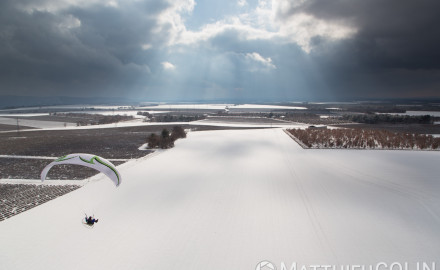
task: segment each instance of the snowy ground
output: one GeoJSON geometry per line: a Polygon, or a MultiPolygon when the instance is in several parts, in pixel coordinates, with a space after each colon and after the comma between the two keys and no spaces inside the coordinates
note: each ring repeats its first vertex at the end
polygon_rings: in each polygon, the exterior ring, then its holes
{"type": "MultiPolygon", "coordinates": [[[[393,113],[396,115],[401,115],[418,116],[429,115],[435,117],[440,117],[440,111],[407,111],[404,113],[393,113]]],[[[391,114],[393,114],[392,112],[391,114]]]]}
{"type": "Polygon", "coordinates": [[[440,263],[440,179],[440,152],[344,150],[304,150],[280,129],[191,132],[187,139],[178,141],[175,148],[155,155],[128,162],[118,167],[124,180],[118,190],[101,175],[95,176],[82,188],[0,223],[0,269],[246,269],[254,269],[261,260],[271,260],[279,269],[282,262],[289,267],[294,262],[308,265],[312,264],[359,265],[385,263],[409,263],[412,270],[416,262],[440,263]],[[85,212],[95,214],[100,220],[93,230],[80,224],[85,212]]]}
{"type": "MultiPolygon", "coordinates": [[[[38,128],[57,128],[74,127],[77,125],[73,123],[69,123],[52,121],[34,120],[30,119],[19,119],[18,121],[20,126],[24,126],[38,128]]],[[[15,118],[1,117],[0,118],[0,124],[15,125],[17,125],[17,121],[15,118]]]]}
{"type": "MultiPolygon", "coordinates": [[[[29,121],[36,121],[38,120],[28,120],[27,125],[33,127],[37,127],[40,129],[36,129],[20,130],[23,131],[29,131],[52,130],[68,130],[89,129],[110,128],[125,127],[148,126],[161,126],[159,125],[168,126],[176,125],[184,127],[190,125],[207,126],[214,126],[230,128],[230,127],[249,128],[270,128],[274,127],[293,128],[307,128],[309,125],[301,123],[294,123],[290,122],[280,123],[264,123],[266,124],[256,123],[251,120],[247,123],[241,122],[242,123],[237,123],[222,121],[223,122],[214,121],[208,120],[210,119],[188,122],[144,122],[140,119],[136,119],[117,123],[97,125],[82,126],[70,125],[66,127],[61,127],[61,122],[47,121],[38,121],[39,123],[34,123],[29,121]],[[46,123],[41,123],[42,122],[48,122],[46,123]]],[[[17,131],[15,130],[11,130],[7,131],[0,131],[0,133],[12,133],[17,131]]],[[[2,124],[2,119],[0,116],[0,124],[2,124]]]]}

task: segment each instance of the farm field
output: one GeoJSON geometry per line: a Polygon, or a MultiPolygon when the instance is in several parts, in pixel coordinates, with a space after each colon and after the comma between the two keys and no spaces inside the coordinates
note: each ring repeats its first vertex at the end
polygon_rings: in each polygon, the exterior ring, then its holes
{"type": "Polygon", "coordinates": [[[123,269],[174,269],[254,269],[260,261],[268,260],[279,266],[283,262],[289,266],[293,262],[304,264],[376,264],[380,262],[408,262],[413,266],[418,262],[439,263],[440,241],[440,209],[439,152],[408,151],[334,150],[303,149],[280,129],[260,129],[256,130],[220,130],[189,133],[186,139],[177,141],[175,148],[157,154],[130,161],[118,166],[123,178],[121,186],[117,189],[100,174],[93,177],[83,187],[0,223],[0,259],[3,269],[123,269]],[[95,214],[100,220],[93,230],[85,229],[81,223],[84,213],[95,214]]]}

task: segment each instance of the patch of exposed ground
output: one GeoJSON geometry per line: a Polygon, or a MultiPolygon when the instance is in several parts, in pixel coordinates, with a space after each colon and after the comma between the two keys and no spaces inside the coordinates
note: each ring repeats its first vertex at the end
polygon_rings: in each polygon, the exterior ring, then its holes
{"type": "MultiPolygon", "coordinates": [[[[0,124],[0,131],[12,131],[17,130],[17,126],[16,125],[0,124]]],[[[21,126],[20,124],[19,129],[34,129],[33,127],[21,126]]],[[[19,132],[16,133],[19,134],[19,132]]]]}
{"type": "Polygon", "coordinates": [[[0,221],[2,221],[13,216],[28,210],[77,189],[81,186],[77,185],[48,185],[4,184],[0,184],[0,221]]]}
{"type": "MultiPolygon", "coordinates": [[[[0,179],[40,179],[40,174],[44,167],[49,164],[52,160],[44,159],[35,159],[13,158],[0,158],[0,179]]],[[[82,180],[93,176],[99,173],[99,172],[91,168],[77,165],[58,165],[53,167],[52,167],[47,176],[47,179],[74,180],[82,180]]],[[[113,164],[117,166],[123,163],[122,161],[112,161],[113,164]]]]}

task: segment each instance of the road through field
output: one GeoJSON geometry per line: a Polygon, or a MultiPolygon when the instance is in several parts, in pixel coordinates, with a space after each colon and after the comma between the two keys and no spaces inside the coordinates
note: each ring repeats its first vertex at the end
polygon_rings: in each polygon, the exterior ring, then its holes
{"type": "Polygon", "coordinates": [[[289,270],[291,265],[334,265],[338,267],[350,265],[376,265],[380,263],[408,263],[410,270],[416,270],[416,262],[440,263],[440,201],[439,196],[440,152],[363,150],[304,150],[280,129],[191,132],[187,139],[179,140],[174,148],[153,156],[131,161],[119,166],[123,179],[121,186],[117,189],[101,175],[95,176],[85,187],[0,223],[0,269],[236,269],[255,269],[260,261],[269,260],[280,270],[284,264],[289,270]],[[96,215],[100,220],[92,230],[83,227],[81,221],[85,212],[96,215]]]}

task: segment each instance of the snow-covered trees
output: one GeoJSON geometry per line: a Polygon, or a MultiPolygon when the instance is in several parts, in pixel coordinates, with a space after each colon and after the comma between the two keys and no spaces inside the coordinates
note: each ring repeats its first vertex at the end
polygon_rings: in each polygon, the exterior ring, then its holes
{"type": "Polygon", "coordinates": [[[307,148],[344,148],[367,149],[440,149],[440,138],[435,138],[430,135],[396,133],[384,130],[352,129],[308,129],[304,130],[300,129],[290,129],[289,132],[304,144],[307,148]]]}
{"type": "Polygon", "coordinates": [[[174,143],[177,139],[186,137],[186,133],[182,127],[178,126],[174,126],[171,133],[166,129],[163,129],[160,135],[160,136],[155,134],[155,133],[150,134],[147,138],[148,147],[151,148],[159,148],[163,149],[172,148],[174,145],[174,143]]]}
{"type": "Polygon", "coordinates": [[[401,124],[431,124],[434,122],[434,118],[429,115],[412,116],[408,115],[403,115],[381,114],[373,114],[347,114],[342,116],[341,119],[353,122],[361,123],[374,124],[382,123],[401,124]]]}

